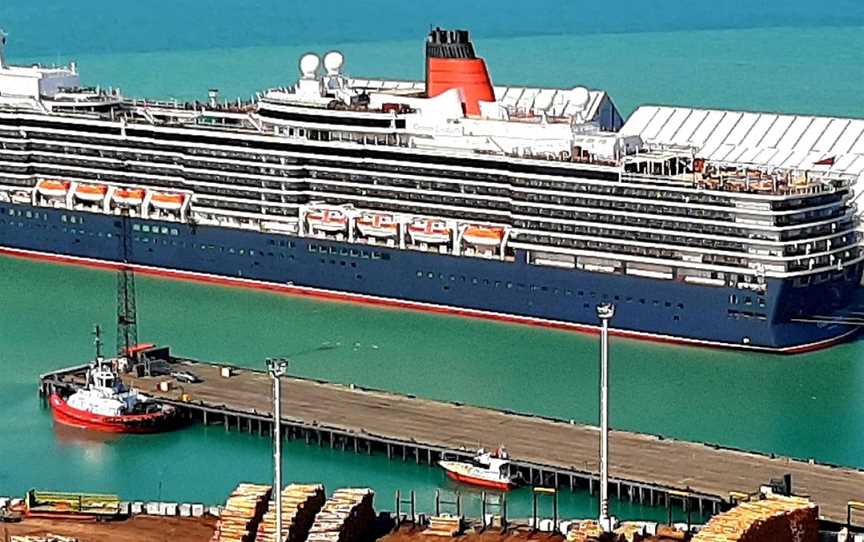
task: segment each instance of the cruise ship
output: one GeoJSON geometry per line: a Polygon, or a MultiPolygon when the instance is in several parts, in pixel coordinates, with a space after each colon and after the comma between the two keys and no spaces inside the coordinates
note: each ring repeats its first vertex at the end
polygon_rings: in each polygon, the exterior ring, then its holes
{"type": "Polygon", "coordinates": [[[862,256],[855,194],[864,170],[864,120],[653,106],[639,107],[625,123],[608,94],[580,86],[565,89],[495,86],[467,31],[433,29],[425,40],[425,81],[390,81],[349,77],[340,51],[303,55],[295,84],[263,91],[249,101],[222,101],[217,90],[195,103],[126,98],[117,89],[82,86],[77,67],[10,66],[0,43],[0,253],[99,267],[130,266],[141,272],[310,295],[587,331],[598,330],[597,304],[617,304],[612,333],[641,339],[788,353],[817,349],[853,336],[852,301],[862,279],[862,256]]]}

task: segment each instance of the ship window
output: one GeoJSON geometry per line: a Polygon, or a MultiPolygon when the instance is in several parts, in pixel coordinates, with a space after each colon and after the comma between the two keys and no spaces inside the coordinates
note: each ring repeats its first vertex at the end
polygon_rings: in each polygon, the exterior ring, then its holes
{"type": "Polygon", "coordinates": [[[28,218],[32,218],[32,212],[28,210],[27,212],[26,210],[26,217],[28,218]]]}
{"type": "Polygon", "coordinates": [[[141,228],[143,232],[150,232],[150,228],[149,225],[145,225],[147,224],[144,225],[143,224],[141,228]]]}
{"type": "Polygon", "coordinates": [[[169,231],[167,227],[161,227],[161,233],[167,235],[169,231]]]}
{"type": "Polygon", "coordinates": [[[566,290],[565,291],[565,296],[570,296],[572,295],[572,291],[568,289],[566,290]]]}
{"type": "Polygon", "coordinates": [[[670,308],[672,306],[671,302],[667,301],[664,304],[666,308],[670,308]]]}
{"type": "Polygon", "coordinates": [[[507,281],[506,286],[508,289],[512,289],[513,285],[513,283],[512,282],[508,282],[507,281]]]}
{"type": "Polygon", "coordinates": [[[676,305],[678,309],[684,309],[684,307],[683,303],[679,303],[681,302],[677,303],[677,305],[676,305]]]}
{"type": "Polygon", "coordinates": [[[434,273],[430,272],[427,273],[427,278],[432,279],[434,278],[434,273]]]}
{"type": "Polygon", "coordinates": [[[361,258],[365,259],[369,259],[369,252],[368,252],[364,250],[362,251],[361,252],[361,258]]]}
{"type": "Polygon", "coordinates": [[[639,301],[640,304],[645,304],[646,302],[646,300],[644,298],[640,298],[639,301]]]}
{"type": "Polygon", "coordinates": [[[69,222],[74,224],[75,222],[76,224],[77,220],[75,216],[70,216],[69,218],[69,222]]]}
{"type": "MultiPolygon", "coordinates": [[[[381,259],[381,253],[372,251],[371,255],[372,259],[376,259],[377,260],[381,259]]],[[[443,274],[442,277],[443,279],[443,274]]]]}
{"type": "Polygon", "coordinates": [[[737,296],[738,295],[732,294],[731,294],[729,299],[729,303],[732,304],[736,304],[738,303],[737,296]]]}
{"type": "Polygon", "coordinates": [[[747,305],[751,305],[753,304],[752,299],[750,296],[746,296],[744,299],[744,304],[747,305]]]}
{"type": "Polygon", "coordinates": [[[141,229],[140,225],[138,224],[133,224],[132,226],[132,230],[135,231],[140,231],[141,229]]]}
{"type": "Polygon", "coordinates": [[[676,321],[680,321],[680,317],[678,315],[674,315],[676,316],[673,316],[673,320],[676,321]]]}
{"type": "Polygon", "coordinates": [[[764,308],[766,305],[766,301],[764,297],[758,297],[757,299],[758,305],[760,308],[764,308]]]}
{"type": "Polygon", "coordinates": [[[174,236],[180,235],[178,229],[174,228],[173,227],[170,231],[170,234],[174,236]]]}
{"type": "Polygon", "coordinates": [[[475,276],[473,279],[472,277],[472,284],[476,285],[478,284],[478,280],[475,276]]]}
{"type": "Polygon", "coordinates": [[[423,272],[418,270],[416,273],[416,275],[418,278],[422,278],[423,274],[423,272]]]}
{"type": "Polygon", "coordinates": [[[357,257],[358,255],[358,251],[355,249],[351,249],[350,252],[350,256],[353,257],[357,257]]]}
{"type": "Polygon", "coordinates": [[[580,296],[584,296],[584,291],[580,290],[578,292],[579,297],[580,296]]]}

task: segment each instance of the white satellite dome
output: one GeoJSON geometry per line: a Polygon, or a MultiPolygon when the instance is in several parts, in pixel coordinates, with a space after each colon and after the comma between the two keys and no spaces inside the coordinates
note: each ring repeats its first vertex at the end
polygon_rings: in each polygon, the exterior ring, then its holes
{"type": "Polygon", "coordinates": [[[301,58],[299,62],[299,68],[302,76],[308,79],[315,78],[317,72],[320,66],[320,58],[315,53],[306,53],[301,58]]]}
{"type": "Polygon", "coordinates": [[[332,50],[324,55],[323,62],[324,67],[328,75],[338,75],[341,71],[344,64],[344,56],[339,50],[332,50]]]}
{"type": "Polygon", "coordinates": [[[570,104],[578,110],[584,109],[588,104],[590,98],[590,94],[587,88],[581,86],[577,86],[570,91],[570,104]]]}

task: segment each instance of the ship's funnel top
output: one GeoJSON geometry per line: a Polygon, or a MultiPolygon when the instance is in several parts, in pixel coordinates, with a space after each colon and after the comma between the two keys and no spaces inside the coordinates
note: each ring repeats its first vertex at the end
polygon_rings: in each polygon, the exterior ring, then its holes
{"type": "Polygon", "coordinates": [[[426,96],[433,97],[453,88],[460,88],[465,113],[470,116],[480,116],[480,102],[495,102],[494,91],[484,60],[476,57],[474,47],[466,30],[447,30],[436,28],[429,33],[426,44],[426,96]]]}

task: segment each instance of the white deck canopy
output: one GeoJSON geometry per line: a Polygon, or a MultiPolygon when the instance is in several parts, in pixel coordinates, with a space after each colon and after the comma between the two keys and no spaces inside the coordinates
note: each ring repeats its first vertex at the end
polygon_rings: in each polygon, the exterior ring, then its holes
{"type": "Polygon", "coordinates": [[[716,162],[732,163],[761,168],[773,168],[820,171],[859,177],[859,191],[864,185],[864,119],[841,118],[718,110],[709,110],[662,106],[640,106],[629,118],[620,131],[625,135],[638,135],[649,145],[693,147],[697,157],[716,162]]]}

